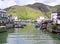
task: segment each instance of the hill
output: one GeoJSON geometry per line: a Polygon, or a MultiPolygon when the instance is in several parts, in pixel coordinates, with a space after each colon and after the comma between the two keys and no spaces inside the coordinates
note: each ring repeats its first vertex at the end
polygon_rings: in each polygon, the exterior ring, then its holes
{"type": "Polygon", "coordinates": [[[60,10],[60,5],[52,6],[46,5],[42,3],[33,3],[35,4],[30,4],[26,6],[36,9],[37,9],[43,12],[57,12],[55,11],[60,10]]]}
{"type": "Polygon", "coordinates": [[[52,6],[46,5],[42,3],[33,3],[35,4],[31,4],[27,5],[27,6],[36,10],[39,10],[43,12],[45,16],[46,15],[47,17],[51,17],[50,16],[52,12],[56,12],[60,10],[60,5],[52,6]]]}
{"type": "Polygon", "coordinates": [[[57,6],[54,6],[52,10],[56,11],[56,12],[60,10],[60,5],[55,5],[57,6]]]}
{"type": "MultiPolygon", "coordinates": [[[[14,5],[16,6],[12,6],[10,7],[5,9],[7,12],[7,14],[11,14],[16,16],[21,19],[34,19],[34,20],[38,18],[40,16],[44,16],[42,12],[38,10],[36,10],[32,8],[24,6],[20,6],[14,5]]],[[[46,17],[46,16],[45,15],[45,17],[46,17]]]]}
{"type": "Polygon", "coordinates": [[[31,4],[23,6],[17,6],[19,5],[12,6],[8,8],[4,9],[7,11],[7,14],[11,14],[16,16],[21,19],[36,19],[40,16],[43,16],[47,18],[48,17],[50,17],[52,11],[53,12],[57,12],[57,10],[60,10],[60,5],[53,6],[49,6],[41,3],[33,3],[35,4],[31,4]]]}
{"type": "Polygon", "coordinates": [[[32,4],[26,5],[32,8],[37,9],[43,12],[49,12],[51,9],[49,6],[41,3],[33,3],[35,4],[30,5],[32,4]]]}
{"type": "Polygon", "coordinates": [[[31,4],[27,5],[27,6],[36,10],[38,10],[42,12],[43,12],[44,15],[48,17],[50,17],[50,15],[52,11],[52,7],[41,3],[33,3],[35,4],[31,4]]]}

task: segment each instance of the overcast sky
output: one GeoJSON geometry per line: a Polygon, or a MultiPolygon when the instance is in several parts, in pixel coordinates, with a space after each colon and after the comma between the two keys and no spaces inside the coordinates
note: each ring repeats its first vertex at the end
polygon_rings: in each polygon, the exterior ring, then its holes
{"type": "Polygon", "coordinates": [[[1,9],[5,8],[15,5],[23,5],[32,4],[36,2],[43,3],[51,6],[60,5],[60,0],[0,0],[0,8],[3,8],[1,9]]]}

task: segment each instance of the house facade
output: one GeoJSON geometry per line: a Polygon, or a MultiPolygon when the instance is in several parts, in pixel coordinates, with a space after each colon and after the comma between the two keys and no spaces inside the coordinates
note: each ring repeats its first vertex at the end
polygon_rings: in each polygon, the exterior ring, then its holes
{"type": "Polygon", "coordinates": [[[1,9],[0,10],[0,17],[7,17],[6,11],[1,9]]]}
{"type": "Polygon", "coordinates": [[[7,15],[5,10],[0,9],[0,25],[4,25],[2,24],[6,23],[7,19],[7,15]]]}
{"type": "Polygon", "coordinates": [[[51,14],[51,20],[53,20],[54,24],[56,24],[54,23],[60,24],[60,13],[56,12],[52,13],[51,14]]]}
{"type": "Polygon", "coordinates": [[[46,18],[43,16],[39,16],[39,18],[37,18],[37,22],[39,23],[46,18]]]}

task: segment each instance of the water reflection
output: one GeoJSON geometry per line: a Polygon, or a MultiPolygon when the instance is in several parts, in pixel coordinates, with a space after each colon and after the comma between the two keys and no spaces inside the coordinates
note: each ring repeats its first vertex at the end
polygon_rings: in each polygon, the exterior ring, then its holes
{"type": "Polygon", "coordinates": [[[23,34],[18,31],[21,29],[9,29],[8,32],[0,33],[0,44],[55,44],[57,43],[53,40],[54,39],[50,37],[52,36],[49,36],[49,34],[41,32],[42,31],[38,30],[37,33],[23,33],[23,34]]]}
{"type": "Polygon", "coordinates": [[[8,29],[7,32],[4,32],[0,33],[0,44],[2,44],[7,43],[8,33],[13,33],[14,31],[14,29],[8,29]]]}
{"type": "Polygon", "coordinates": [[[5,43],[7,43],[7,39],[8,33],[6,32],[2,33],[0,33],[0,44],[5,43]]]}
{"type": "Polygon", "coordinates": [[[30,40],[26,40],[23,38],[21,38],[17,36],[13,37],[8,37],[7,42],[8,40],[8,44],[32,44],[32,41],[30,40]]]}

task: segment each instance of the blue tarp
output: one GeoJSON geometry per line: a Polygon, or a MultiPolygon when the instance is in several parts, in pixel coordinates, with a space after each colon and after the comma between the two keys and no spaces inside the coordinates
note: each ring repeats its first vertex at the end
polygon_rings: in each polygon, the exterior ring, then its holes
{"type": "Polygon", "coordinates": [[[40,26],[40,25],[36,23],[35,26],[35,28],[39,28],[40,26]]]}

